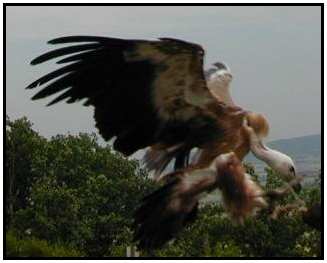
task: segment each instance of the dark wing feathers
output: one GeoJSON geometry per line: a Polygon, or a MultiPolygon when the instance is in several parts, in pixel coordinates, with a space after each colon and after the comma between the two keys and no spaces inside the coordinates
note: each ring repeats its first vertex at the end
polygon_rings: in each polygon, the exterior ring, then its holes
{"type": "Polygon", "coordinates": [[[65,55],[83,51],[95,49],[101,47],[101,45],[99,44],[82,44],[84,45],[80,45],[70,46],[54,50],[46,53],[36,58],[31,61],[31,65],[36,65],[52,59],[58,57],[65,55]]]}
{"type": "Polygon", "coordinates": [[[85,60],[92,61],[98,58],[101,53],[102,52],[99,52],[100,47],[99,49],[97,49],[89,51],[76,54],[60,60],[55,63],[60,64],[61,64],[70,62],[82,60],[87,61],[85,60]]]}
{"type": "Polygon", "coordinates": [[[195,218],[197,201],[191,211],[192,212],[183,212],[182,210],[174,211],[169,208],[175,196],[176,192],[178,192],[178,186],[182,181],[178,178],[160,188],[153,193],[143,199],[142,204],[135,213],[134,218],[134,224],[135,230],[134,235],[134,239],[138,244],[138,248],[148,250],[159,248],[172,238],[188,223],[192,222],[195,218]]]}
{"type": "Polygon", "coordinates": [[[38,86],[40,86],[54,79],[67,73],[72,72],[78,69],[82,64],[81,62],[75,62],[77,63],[67,65],[52,72],[47,74],[44,76],[33,82],[25,88],[28,89],[32,89],[38,86]]]}
{"type": "Polygon", "coordinates": [[[133,41],[131,40],[125,40],[117,38],[102,37],[96,36],[67,36],[65,37],[61,37],[53,39],[47,42],[50,44],[64,44],[68,43],[87,42],[107,43],[114,44],[124,44],[128,41],[133,41]]]}
{"type": "MultiPolygon", "coordinates": [[[[64,100],[69,104],[86,98],[84,105],[92,105],[96,108],[94,115],[97,127],[106,141],[117,135],[114,146],[116,150],[128,155],[137,150],[156,143],[171,145],[180,144],[184,137],[175,136],[172,134],[180,134],[189,129],[188,122],[194,123],[194,118],[198,118],[198,108],[203,106],[209,100],[215,101],[206,87],[205,80],[203,76],[203,49],[198,45],[179,40],[164,38],[159,41],[131,40],[90,36],[71,36],[53,39],[49,41],[50,44],[81,44],[63,47],[46,53],[33,60],[30,64],[35,65],[59,57],[58,64],[71,63],[40,78],[29,85],[26,89],[32,89],[42,85],[42,89],[31,99],[41,99],[61,92],[58,97],[51,101],[48,106],[64,100]]],[[[187,152],[193,145],[182,151],[187,152]]],[[[188,143],[194,141],[188,137],[188,143]]],[[[196,137],[197,131],[193,131],[196,137]]]]}
{"type": "Polygon", "coordinates": [[[73,84],[80,82],[81,78],[86,78],[83,74],[84,71],[82,67],[81,68],[80,66],[79,71],[75,72],[73,71],[63,75],[59,78],[52,82],[32,97],[33,100],[44,98],[46,97],[54,94],[68,88],[68,87],[72,87],[71,92],[74,90],[73,86],[75,85],[73,84]]]}
{"type": "Polygon", "coordinates": [[[59,96],[57,97],[49,103],[48,102],[47,106],[50,106],[57,103],[58,102],[70,97],[70,98],[67,102],[67,103],[71,103],[75,101],[75,100],[71,98],[72,91],[70,90],[67,91],[63,93],[59,96]]]}
{"type": "Polygon", "coordinates": [[[40,91],[32,97],[32,100],[35,100],[43,98],[49,96],[58,92],[62,90],[62,89],[66,89],[71,83],[72,82],[72,78],[74,75],[70,73],[58,79],[47,86],[40,91]]]}
{"type": "MultiPolygon", "coordinates": [[[[143,199],[141,205],[134,214],[134,241],[137,241],[138,248],[148,250],[155,249],[160,247],[173,238],[186,226],[194,222],[197,216],[199,202],[202,193],[205,193],[217,187],[215,177],[215,173],[209,173],[204,170],[202,175],[190,180],[190,175],[185,175],[185,170],[186,169],[166,175],[170,178],[167,183],[143,199]]],[[[189,170],[188,173],[191,173],[195,170],[189,170]]]]}

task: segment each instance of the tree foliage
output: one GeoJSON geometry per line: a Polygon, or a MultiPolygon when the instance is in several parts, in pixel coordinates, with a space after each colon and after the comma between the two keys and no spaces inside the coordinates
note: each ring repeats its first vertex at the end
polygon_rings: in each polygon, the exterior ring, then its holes
{"type": "Polygon", "coordinates": [[[54,243],[66,243],[84,251],[87,255],[96,256],[110,255],[112,247],[132,241],[131,228],[133,211],[144,194],[150,192],[153,186],[146,173],[135,160],[129,160],[114,151],[108,146],[102,146],[98,143],[95,135],[80,134],[76,136],[70,135],[63,136],[59,135],[47,140],[32,130],[32,124],[25,118],[12,122],[7,118],[6,140],[7,144],[6,151],[7,156],[6,161],[6,183],[12,183],[12,191],[6,193],[8,202],[13,207],[10,218],[6,223],[7,228],[14,228],[19,233],[29,232],[31,236],[54,243]]]}
{"type": "MultiPolygon", "coordinates": [[[[99,144],[94,134],[60,135],[47,139],[38,134],[32,127],[32,123],[26,117],[13,121],[6,117],[6,171],[5,175],[6,191],[6,230],[7,256],[125,256],[126,246],[132,246],[132,220],[133,214],[141,199],[156,187],[137,161],[125,158],[110,147],[99,144]]],[[[280,256],[320,256],[320,232],[312,229],[304,224],[300,215],[285,215],[277,220],[272,220],[263,212],[255,218],[247,220],[243,225],[233,224],[224,212],[220,203],[202,203],[198,219],[193,225],[187,226],[177,238],[159,250],[153,251],[152,256],[210,256],[214,257],[247,256],[265,257],[280,256]]],[[[320,200],[320,184],[319,187],[304,188],[299,196],[309,204],[320,200]]],[[[267,170],[266,189],[275,187],[281,184],[278,178],[271,170],[267,170]]],[[[255,180],[260,181],[252,165],[246,165],[255,180]]],[[[291,201],[293,197],[287,197],[283,202],[291,201]]],[[[145,252],[141,251],[141,256],[150,256],[145,252]]]]}

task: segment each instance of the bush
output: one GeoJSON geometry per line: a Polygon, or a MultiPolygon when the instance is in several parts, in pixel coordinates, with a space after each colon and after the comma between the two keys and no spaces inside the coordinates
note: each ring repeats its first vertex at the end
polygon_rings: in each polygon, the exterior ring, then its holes
{"type": "Polygon", "coordinates": [[[6,247],[7,245],[6,256],[9,257],[81,257],[84,255],[75,249],[67,247],[62,245],[54,244],[50,244],[45,240],[41,240],[33,237],[20,239],[11,231],[6,233],[6,247]]]}

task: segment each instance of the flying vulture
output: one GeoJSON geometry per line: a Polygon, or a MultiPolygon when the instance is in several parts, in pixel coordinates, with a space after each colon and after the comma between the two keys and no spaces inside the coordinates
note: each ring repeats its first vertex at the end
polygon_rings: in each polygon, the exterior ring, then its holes
{"type": "Polygon", "coordinates": [[[93,105],[96,126],[105,140],[115,139],[113,145],[114,149],[128,156],[140,149],[147,148],[144,160],[149,170],[154,170],[158,180],[165,178],[166,184],[144,200],[143,204],[136,215],[137,238],[144,247],[154,247],[168,240],[179,226],[188,223],[195,215],[200,193],[219,188],[223,194],[227,211],[238,221],[251,214],[263,205],[264,201],[257,197],[260,188],[246,175],[241,162],[246,154],[251,151],[287,179],[295,177],[295,169],[293,161],[285,155],[266,147],[262,141],[268,134],[269,126],[266,118],[262,115],[245,110],[235,104],[230,95],[229,88],[232,76],[229,68],[222,63],[214,63],[215,68],[205,72],[203,67],[204,51],[200,45],[172,38],[160,38],[156,40],[129,40],[114,38],[91,36],[68,36],[50,40],[48,44],[70,44],[44,54],[32,60],[31,64],[36,65],[58,57],[57,63],[63,66],[31,83],[26,89],[42,88],[31,98],[35,100],[58,94],[48,105],[52,105],[60,101],[71,103],[84,100],[84,105],[93,105]],[[175,172],[167,175],[162,173],[172,160],[175,172]],[[197,148],[196,159],[189,161],[190,151],[197,148]],[[201,175],[198,179],[191,181],[187,177],[194,174],[201,175]],[[160,232],[155,238],[150,234],[160,232]],[[156,228],[167,229],[164,233],[156,228]]]}
{"type": "MultiPolygon", "coordinates": [[[[41,99],[58,93],[60,94],[47,105],[52,105],[65,99],[68,104],[85,99],[84,105],[93,105],[96,125],[100,133],[105,140],[116,138],[113,145],[114,149],[126,155],[131,155],[137,150],[150,146],[152,150],[160,151],[160,160],[148,159],[148,167],[153,167],[159,172],[165,168],[169,161],[175,159],[175,168],[181,168],[187,165],[187,161],[190,150],[195,147],[205,148],[213,142],[230,144],[230,138],[235,137],[241,128],[246,112],[238,107],[229,106],[219,99],[208,89],[203,69],[204,50],[201,46],[180,40],[168,38],[163,38],[154,41],[138,40],[126,40],[114,38],[83,36],[71,36],[50,40],[48,44],[62,44],[73,43],[78,45],[68,46],[53,50],[34,59],[30,64],[34,65],[66,55],[71,55],[60,59],[57,63],[64,66],[40,78],[29,85],[28,89],[43,87],[32,99],[41,99]]],[[[228,147],[233,150],[236,145],[232,145],[228,147]]]]}
{"type": "MultiPolygon", "coordinates": [[[[187,167],[190,151],[196,147],[200,150],[197,166],[204,167],[210,163],[220,154],[234,151],[240,160],[250,151],[250,138],[244,125],[244,119],[253,129],[259,141],[268,134],[268,122],[262,115],[247,111],[235,105],[229,93],[229,86],[232,76],[229,68],[222,63],[216,63],[213,71],[205,73],[203,68],[204,50],[200,45],[172,38],[161,38],[157,40],[129,40],[114,38],[90,36],[69,36],[50,40],[48,44],[73,44],[46,53],[32,60],[31,64],[36,65],[56,58],[60,58],[56,63],[64,66],[38,79],[29,85],[26,89],[41,88],[31,99],[35,100],[58,94],[48,105],[52,105],[60,101],[71,103],[84,99],[84,105],[94,105],[94,116],[98,130],[105,140],[115,137],[113,148],[128,156],[140,149],[150,147],[144,159],[148,167],[160,174],[171,160],[175,160],[175,169],[187,167]]],[[[278,165],[273,166],[282,174],[293,175],[294,165],[290,160],[279,160],[280,156],[274,155],[269,156],[270,150],[267,159],[272,158],[276,162],[286,162],[290,170],[280,169],[278,165]]]]}

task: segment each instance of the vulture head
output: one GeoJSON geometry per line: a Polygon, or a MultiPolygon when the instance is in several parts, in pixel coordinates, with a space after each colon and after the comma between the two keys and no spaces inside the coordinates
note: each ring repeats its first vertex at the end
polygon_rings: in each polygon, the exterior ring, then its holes
{"type": "Polygon", "coordinates": [[[268,123],[264,116],[260,114],[253,113],[249,113],[244,121],[244,127],[248,135],[249,139],[250,149],[255,156],[259,159],[263,161],[270,166],[273,170],[277,172],[278,174],[283,180],[288,182],[292,180],[296,177],[296,170],[294,162],[289,156],[283,153],[268,147],[263,143],[263,138],[268,134],[269,128],[268,123]]]}

